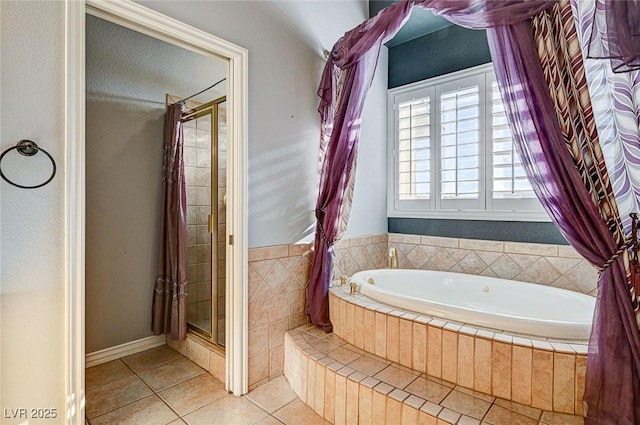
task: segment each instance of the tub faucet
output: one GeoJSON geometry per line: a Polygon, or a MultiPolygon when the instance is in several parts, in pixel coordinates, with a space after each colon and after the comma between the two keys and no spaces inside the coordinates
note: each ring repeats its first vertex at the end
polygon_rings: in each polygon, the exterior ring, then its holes
{"type": "Polygon", "coordinates": [[[393,248],[390,248],[388,256],[389,256],[389,268],[392,269],[397,269],[399,268],[398,261],[398,253],[396,247],[391,247],[393,248]]]}
{"type": "Polygon", "coordinates": [[[351,282],[350,285],[350,294],[353,295],[357,295],[358,291],[358,287],[357,283],[353,282],[351,282]]]}

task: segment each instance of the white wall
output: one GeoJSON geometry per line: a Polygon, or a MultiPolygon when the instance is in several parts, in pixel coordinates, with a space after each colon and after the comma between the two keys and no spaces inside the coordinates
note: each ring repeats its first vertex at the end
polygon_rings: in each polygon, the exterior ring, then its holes
{"type": "MultiPolygon", "coordinates": [[[[356,177],[350,221],[345,238],[371,234],[385,233],[387,229],[386,206],[386,133],[386,102],[388,71],[388,49],[383,46],[372,85],[369,90],[363,111],[356,177]]],[[[287,23],[305,43],[307,47],[319,53],[324,49],[330,51],[335,43],[345,32],[350,30],[368,17],[368,1],[354,2],[326,1],[286,1],[269,3],[277,13],[286,19],[287,23]]],[[[310,99],[309,109],[316,110],[318,105],[317,95],[310,99]]],[[[310,209],[314,208],[318,188],[315,188],[310,209]]],[[[324,59],[318,65],[318,73],[322,72],[324,59]]],[[[313,117],[317,126],[318,114],[313,117]]],[[[317,87],[319,81],[315,81],[313,87],[317,87]]],[[[320,127],[314,127],[318,133],[320,127]]]]}
{"type": "MultiPolygon", "coordinates": [[[[53,181],[43,188],[32,190],[18,189],[0,180],[0,408],[57,408],[59,417],[64,418],[65,335],[64,330],[64,178],[64,4],[60,2],[39,2],[1,1],[0,6],[0,49],[1,53],[0,84],[0,150],[11,147],[20,139],[32,139],[53,156],[58,164],[58,172],[53,181]]],[[[2,160],[3,172],[24,184],[35,184],[37,179],[46,178],[51,169],[42,153],[27,159],[12,151],[2,160]]],[[[22,422],[3,418],[1,423],[12,424],[22,422]]]]}
{"type": "Polygon", "coordinates": [[[387,179],[387,121],[386,104],[387,100],[388,50],[384,45],[381,50],[377,69],[371,86],[368,92],[363,111],[360,142],[358,152],[358,160],[351,215],[347,231],[344,236],[346,238],[371,234],[387,233],[386,191],[387,179]]]}
{"type": "MultiPolygon", "coordinates": [[[[65,189],[64,184],[64,2],[21,2],[1,1],[0,6],[1,32],[1,148],[7,148],[22,138],[33,138],[57,159],[59,173],[50,185],[34,191],[23,191],[0,182],[1,286],[1,407],[54,407],[62,410],[64,399],[64,237],[63,230],[65,189]]],[[[319,131],[316,92],[324,61],[320,50],[327,48],[345,32],[366,18],[365,2],[341,1],[305,2],[143,2],[147,6],[247,48],[249,52],[249,185],[249,244],[253,247],[296,242],[313,223],[313,210],[317,193],[317,162],[319,131]]],[[[366,144],[378,137],[382,145],[385,137],[384,119],[371,124],[365,118],[357,180],[368,182],[357,186],[352,217],[352,234],[386,231],[384,178],[377,189],[359,174],[364,170],[374,176],[381,175],[373,164],[368,164],[366,144]],[[370,194],[381,193],[377,196],[361,196],[360,191],[370,194]],[[369,124],[372,129],[369,137],[365,137],[369,124]],[[365,200],[376,205],[358,205],[365,200]]],[[[21,180],[44,167],[35,163],[16,171],[21,180]]],[[[384,168],[384,160],[376,157],[374,161],[384,168]]],[[[377,90],[371,89],[370,100],[377,90]]]]}
{"type": "MultiPolygon", "coordinates": [[[[317,195],[319,127],[317,88],[324,64],[323,49],[330,50],[339,37],[367,18],[366,2],[340,1],[285,1],[279,2],[259,1],[218,1],[210,2],[142,1],[144,5],[247,48],[249,52],[249,246],[254,247],[293,243],[308,235],[313,229],[315,221],[313,212],[317,195]]],[[[386,232],[386,116],[386,55],[382,55],[375,85],[370,90],[366,111],[372,115],[363,119],[361,145],[351,222],[347,236],[386,232]]]]}

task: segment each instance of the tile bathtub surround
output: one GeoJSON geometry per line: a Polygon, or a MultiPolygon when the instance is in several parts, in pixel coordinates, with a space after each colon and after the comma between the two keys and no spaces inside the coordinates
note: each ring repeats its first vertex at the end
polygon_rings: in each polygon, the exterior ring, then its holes
{"type": "MultiPolygon", "coordinates": [[[[330,309],[336,342],[343,338],[358,353],[373,354],[379,368],[397,362],[402,370],[394,373],[394,382],[387,379],[388,383],[403,388],[398,379],[413,371],[424,374],[430,379],[441,379],[446,383],[539,409],[568,414],[582,414],[582,395],[584,391],[584,376],[586,361],[586,345],[577,343],[563,343],[530,339],[525,337],[513,336],[471,326],[394,310],[361,295],[351,296],[343,288],[331,287],[330,292],[330,309]],[[355,317],[375,315],[374,323],[361,322],[347,323],[351,317],[344,313],[352,310],[355,317]],[[402,326],[414,332],[401,331],[402,326]],[[401,360],[400,351],[406,353],[401,360]],[[353,335],[363,335],[358,340],[353,335]]],[[[325,348],[323,343],[315,342],[315,349],[325,348]]],[[[378,372],[372,367],[360,370],[364,372],[378,372]]],[[[332,351],[329,355],[339,361],[343,361],[334,354],[338,351],[332,351]]],[[[381,375],[373,375],[382,380],[381,375]]]]}
{"type": "MultiPolygon", "coordinates": [[[[295,328],[306,323],[306,316],[304,312],[312,258],[311,244],[292,244],[249,249],[249,388],[254,388],[282,374],[284,358],[283,344],[285,331],[295,328]]],[[[352,274],[361,270],[385,267],[387,260],[387,234],[381,234],[341,240],[335,247],[334,278],[339,280],[340,274],[352,274]]]]}
{"type": "Polygon", "coordinates": [[[450,424],[469,425],[491,424],[496,425],[531,424],[536,425],[567,424],[574,425],[583,424],[581,416],[555,413],[498,398],[456,385],[418,372],[365,352],[334,335],[324,335],[309,324],[287,332],[285,339],[285,375],[289,380],[294,391],[302,401],[332,424],[379,424],[410,425],[419,424],[442,425],[450,424]],[[355,357],[343,358],[345,349],[354,353],[355,357]],[[335,357],[342,357],[344,361],[338,361],[335,357]],[[381,369],[371,366],[377,364],[381,369]]]}
{"type": "Polygon", "coordinates": [[[597,270],[585,260],[570,246],[560,245],[523,243],[465,239],[399,234],[392,234],[388,235],[388,247],[397,247],[400,268],[448,271],[510,279],[561,288],[591,295],[596,295],[597,270]]]}
{"type": "Polygon", "coordinates": [[[293,244],[249,249],[249,289],[248,322],[249,344],[248,350],[249,358],[249,386],[250,390],[269,381],[282,374],[284,359],[283,345],[285,332],[306,323],[304,311],[312,257],[309,244],[293,244]]]}
{"type": "MultiPolygon", "coordinates": [[[[596,271],[570,247],[566,246],[487,241],[397,234],[380,234],[341,240],[335,246],[333,284],[337,283],[342,274],[349,276],[361,270],[384,268],[388,266],[388,249],[395,246],[398,250],[400,266],[407,268],[428,268],[511,278],[595,294],[596,271]]],[[[292,244],[249,249],[249,326],[250,388],[266,382],[282,374],[284,332],[305,323],[304,309],[311,262],[310,244],[292,244]]],[[[408,340],[432,342],[429,346],[454,344],[450,334],[431,327],[433,331],[427,335],[427,325],[412,319],[398,318],[397,334],[393,318],[390,323],[392,331],[377,332],[374,340],[365,339],[364,335],[371,334],[385,317],[382,313],[344,305],[345,329],[341,329],[341,323],[333,322],[335,332],[345,336],[357,346],[385,357],[389,348],[392,359],[406,366],[415,364],[420,368],[425,367],[435,376],[451,378],[458,376],[467,381],[463,384],[488,391],[492,384],[492,375],[486,369],[474,375],[473,382],[466,371],[470,370],[472,361],[478,371],[478,360],[471,353],[482,357],[493,351],[484,341],[473,345],[468,338],[456,342],[457,364],[448,358],[443,358],[441,350],[418,350],[408,340]],[[395,337],[405,345],[396,347],[392,342],[395,337]],[[364,324],[364,328],[357,331],[353,324],[364,324]]],[[[516,396],[527,400],[527,390],[515,389],[516,396]]],[[[520,362],[522,358],[518,357],[513,361],[520,362]]]]}
{"type": "Polygon", "coordinates": [[[340,240],[334,247],[335,257],[333,267],[333,282],[339,281],[341,275],[351,276],[355,273],[363,270],[376,269],[388,267],[388,234],[379,234],[340,240]]]}
{"type": "Polygon", "coordinates": [[[221,382],[166,345],[86,369],[87,385],[86,419],[90,425],[123,424],[148,425],[169,424],[211,425],[220,424],[249,425],[253,424],[272,425],[296,425],[301,423],[323,425],[328,423],[298,399],[282,376],[243,397],[236,397],[226,392],[221,382]],[[159,381],[164,382],[165,389],[155,388],[159,381]]]}

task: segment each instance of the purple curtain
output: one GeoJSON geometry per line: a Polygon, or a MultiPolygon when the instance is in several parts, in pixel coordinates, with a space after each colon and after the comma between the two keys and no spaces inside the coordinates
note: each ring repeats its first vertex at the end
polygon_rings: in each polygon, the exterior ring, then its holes
{"type": "Polygon", "coordinates": [[[364,101],[374,73],[381,45],[392,38],[408,18],[413,7],[417,6],[431,9],[455,23],[471,28],[484,28],[497,25],[506,25],[521,21],[553,4],[553,0],[505,1],[482,4],[469,0],[423,0],[419,1],[401,1],[390,6],[344,35],[334,46],[325,66],[318,92],[320,99],[319,111],[321,118],[321,160],[322,164],[318,197],[315,210],[317,221],[311,277],[311,282],[308,288],[306,312],[308,319],[328,332],[332,330],[328,308],[328,290],[331,279],[333,244],[337,242],[347,222],[350,209],[350,197],[354,180],[352,175],[355,165],[361,118],[364,101]]]}
{"type": "MultiPolygon", "coordinates": [[[[602,217],[583,181],[563,137],[532,37],[530,23],[524,22],[508,27],[502,27],[488,32],[490,48],[497,76],[510,119],[510,123],[523,164],[539,198],[556,225],[574,248],[594,265],[603,266],[624,241],[615,241],[612,231],[602,217]]],[[[586,382],[585,405],[586,424],[640,424],[640,341],[630,299],[623,255],[600,273],[599,290],[589,351],[586,382]]]]}
{"type": "Polygon", "coordinates": [[[356,157],[361,115],[367,91],[371,83],[381,45],[392,37],[407,19],[412,5],[406,1],[389,7],[370,20],[366,21],[337,42],[327,61],[318,92],[321,99],[319,109],[322,123],[321,150],[323,158],[318,199],[316,205],[317,226],[311,275],[311,283],[308,287],[306,313],[309,320],[331,333],[332,327],[329,319],[328,294],[332,265],[332,246],[337,240],[341,215],[348,211],[343,202],[348,195],[353,181],[352,173],[356,157]]]}
{"type": "Polygon", "coordinates": [[[591,35],[586,47],[586,58],[603,59],[610,59],[613,72],[627,72],[640,69],[640,2],[636,0],[611,0],[602,2],[604,22],[598,22],[594,19],[591,35]],[[603,33],[599,35],[598,25],[606,29],[603,33]]]}
{"type": "Polygon", "coordinates": [[[554,0],[504,1],[482,3],[470,0],[409,0],[395,3],[347,33],[335,44],[325,66],[318,92],[320,99],[319,111],[321,119],[321,172],[318,198],[315,211],[317,222],[310,284],[307,291],[306,313],[309,320],[327,332],[332,330],[328,308],[328,290],[331,279],[332,259],[332,247],[344,231],[348,220],[354,177],[352,173],[355,167],[362,109],[376,66],[381,45],[392,38],[408,18],[414,6],[428,8],[457,24],[476,29],[500,25],[507,25],[524,20],[553,4],[554,0]]]}
{"type": "MultiPolygon", "coordinates": [[[[560,126],[557,107],[580,108],[580,104],[560,105],[552,100],[533,36],[529,18],[554,5],[557,1],[508,1],[494,2],[425,0],[420,2],[402,1],[391,6],[348,33],[336,43],[325,69],[319,90],[322,127],[321,150],[324,154],[317,210],[318,219],[315,244],[315,253],[308,293],[307,314],[313,323],[330,332],[327,298],[331,269],[331,247],[336,240],[337,226],[351,179],[350,172],[355,159],[362,106],[370,80],[354,77],[371,74],[367,71],[375,65],[380,44],[392,37],[407,17],[413,4],[432,9],[455,23],[472,28],[488,27],[488,38],[497,78],[503,92],[515,139],[529,178],[539,198],[558,227],[576,250],[597,266],[603,266],[621,247],[622,241],[615,238],[616,231],[604,217],[600,208],[606,208],[595,195],[602,188],[590,186],[577,169],[570,152],[571,146],[560,126]]],[[[629,296],[624,256],[620,256],[600,274],[600,286],[590,347],[585,398],[587,425],[615,424],[640,424],[640,342],[629,296]]],[[[552,72],[561,62],[546,65],[545,71],[552,72]]],[[[597,185],[608,179],[605,168],[604,175],[592,183],[597,185]]],[[[584,143],[598,144],[597,138],[578,141],[584,143]]]]}
{"type": "Polygon", "coordinates": [[[165,127],[164,134],[165,140],[163,164],[161,218],[157,276],[154,292],[152,311],[152,330],[155,335],[169,334],[173,341],[182,341],[186,336],[186,295],[187,273],[187,235],[185,175],[183,155],[183,126],[181,120],[184,104],[179,103],[170,105],[165,116],[165,127]]]}

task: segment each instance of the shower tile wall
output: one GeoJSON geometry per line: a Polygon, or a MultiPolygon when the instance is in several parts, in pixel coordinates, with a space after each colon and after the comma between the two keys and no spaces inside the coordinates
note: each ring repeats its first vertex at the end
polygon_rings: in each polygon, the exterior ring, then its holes
{"type": "Polygon", "coordinates": [[[211,236],[208,230],[208,216],[211,210],[211,132],[210,115],[184,123],[184,153],[187,195],[188,251],[187,319],[186,320],[211,333],[211,236]]]}

